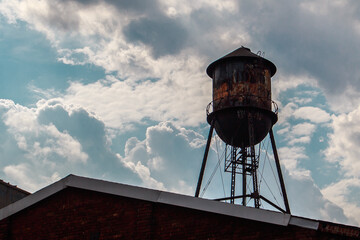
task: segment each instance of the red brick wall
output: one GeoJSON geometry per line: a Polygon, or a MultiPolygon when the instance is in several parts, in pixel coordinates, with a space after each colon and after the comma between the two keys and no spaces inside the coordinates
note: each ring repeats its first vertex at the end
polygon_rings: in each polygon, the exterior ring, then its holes
{"type": "MultiPolygon", "coordinates": [[[[329,239],[330,235],[293,226],[284,227],[215,214],[162,204],[159,204],[89,191],[72,188],[68,188],[0,222],[0,239],[61,239],[65,240],[76,239],[204,239],[329,239]]],[[[342,239],[333,237],[332,239],[342,239]]]]}

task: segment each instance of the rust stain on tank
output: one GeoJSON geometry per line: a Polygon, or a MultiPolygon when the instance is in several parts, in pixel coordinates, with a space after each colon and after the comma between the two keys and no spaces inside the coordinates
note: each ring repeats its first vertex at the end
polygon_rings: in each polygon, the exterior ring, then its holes
{"type": "Polygon", "coordinates": [[[213,68],[215,68],[213,80],[213,90],[214,110],[226,107],[243,106],[254,106],[266,109],[271,110],[271,88],[270,73],[269,69],[266,69],[264,65],[254,60],[254,64],[239,62],[230,64],[231,68],[228,67],[229,64],[223,63],[213,68]]]}

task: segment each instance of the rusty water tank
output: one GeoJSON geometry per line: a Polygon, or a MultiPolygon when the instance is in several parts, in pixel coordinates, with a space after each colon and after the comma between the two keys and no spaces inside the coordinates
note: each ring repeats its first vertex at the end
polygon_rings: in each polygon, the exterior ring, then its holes
{"type": "Polygon", "coordinates": [[[255,145],[262,141],[270,130],[272,126],[277,120],[277,108],[271,98],[271,77],[276,73],[276,66],[270,61],[258,55],[251,52],[249,48],[241,47],[210,64],[206,71],[213,81],[213,100],[209,105],[207,109],[207,120],[209,124],[213,123],[218,136],[227,144],[237,147],[247,147],[251,145],[255,145]]]}

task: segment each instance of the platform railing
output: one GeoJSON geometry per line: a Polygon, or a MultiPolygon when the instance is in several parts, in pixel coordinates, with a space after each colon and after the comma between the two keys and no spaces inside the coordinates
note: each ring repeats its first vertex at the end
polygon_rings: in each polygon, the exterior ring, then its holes
{"type": "Polygon", "coordinates": [[[241,102],[245,103],[240,105],[233,103],[234,104],[228,103],[224,104],[224,100],[225,101],[229,99],[221,98],[219,98],[212,101],[208,104],[206,108],[206,112],[207,116],[213,112],[215,106],[215,109],[218,109],[223,103],[223,109],[227,108],[238,107],[257,107],[263,109],[269,110],[270,109],[262,108],[253,104],[255,102],[261,102],[259,101],[266,102],[271,101],[271,111],[277,115],[278,113],[278,105],[272,100],[267,98],[261,97],[254,95],[237,95],[232,98],[237,99],[243,98],[244,100],[241,102]],[[214,106],[215,102],[218,105],[214,106]]]}

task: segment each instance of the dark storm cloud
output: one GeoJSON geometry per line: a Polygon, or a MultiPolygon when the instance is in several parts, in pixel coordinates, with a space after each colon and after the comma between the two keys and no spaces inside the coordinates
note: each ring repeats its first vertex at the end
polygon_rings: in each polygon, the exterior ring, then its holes
{"type": "Polygon", "coordinates": [[[123,14],[127,14],[131,13],[135,14],[158,15],[160,14],[159,6],[157,0],[147,0],[145,1],[139,0],[78,0],[62,0],[58,1],[49,1],[49,11],[47,15],[43,17],[46,22],[60,30],[78,30],[79,26],[79,20],[78,11],[79,9],[104,3],[111,5],[123,14]]]}
{"type": "Polygon", "coordinates": [[[66,0],[66,4],[60,4],[63,2],[51,2],[52,6],[47,18],[51,25],[56,27],[61,30],[78,29],[79,22],[77,10],[84,7],[96,5],[104,3],[111,5],[120,13],[119,18],[127,15],[132,16],[136,16],[138,19],[131,21],[123,30],[128,42],[139,42],[151,47],[153,56],[156,58],[166,55],[179,53],[185,45],[188,35],[186,28],[181,23],[178,19],[169,18],[159,9],[159,3],[155,0],[149,0],[145,1],[139,0],[123,0],[119,1],[111,0],[66,0]]]}
{"type": "MultiPolygon", "coordinates": [[[[247,21],[247,27],[257,45],[272,52],[271,56],[280,70],[292,74],[308,74],[314,77],[318,80],[318,84],[329,94],[341,94],[350,85],[355,89],[360,90],[360,82],[358,66],[360,59],[358,43],[360,39],[359,34],[354,31],[354,17],[352,17],[354,10],[351,9],[332,6],[326,6],[313,12],[302,5],[303,1],[282,1],[261,1],[261,4],[254,1],[242,1],[239,7],[239,12],[247,21]]],[[[360,2],[352,2],[354,9],[359,9],[360,2]]]]}
{"type": "Polygon", "coordinates": [[[144,17],[138,20],[133,21],[127,26],[125,28],[123,32],[129,42],[140,42],[151,47],[152,48],[152,52],[155,58],[166,55],[179,53],[185,45],[187,37],[187,32],[181,24],[175,20],[164,16],[153,18],[144,17]]]}

